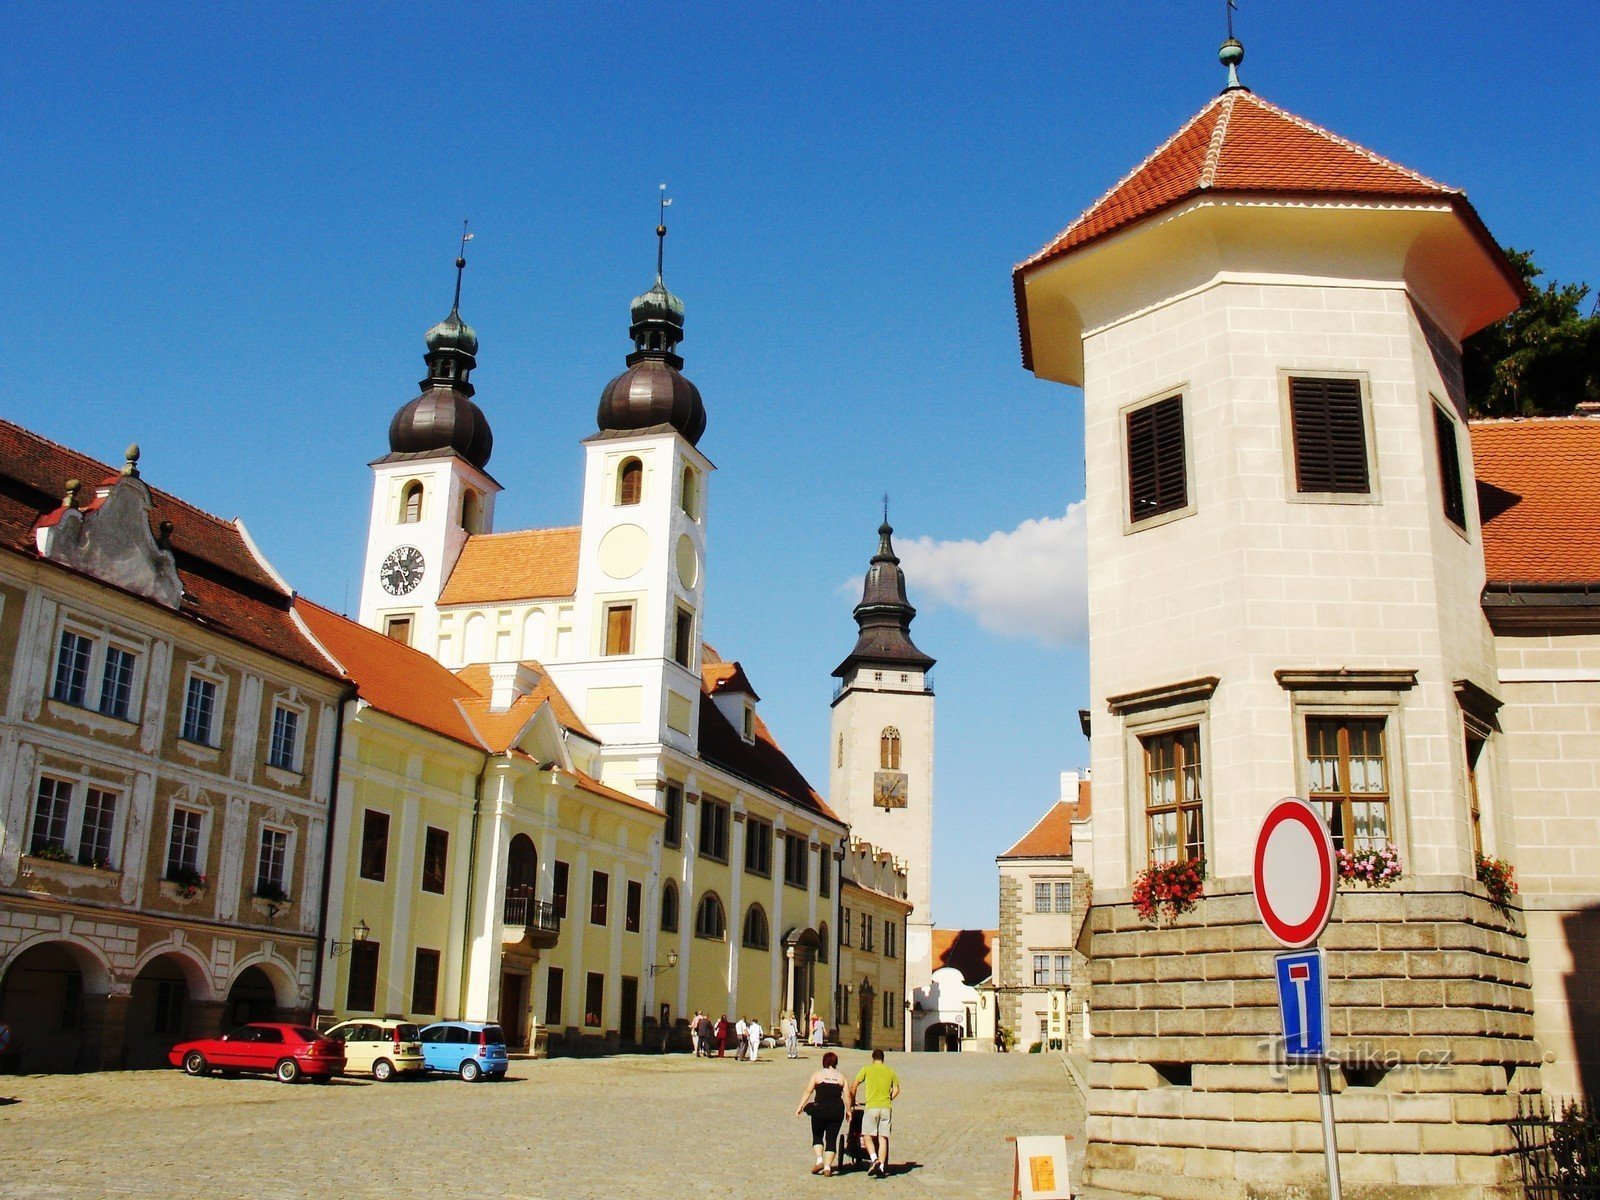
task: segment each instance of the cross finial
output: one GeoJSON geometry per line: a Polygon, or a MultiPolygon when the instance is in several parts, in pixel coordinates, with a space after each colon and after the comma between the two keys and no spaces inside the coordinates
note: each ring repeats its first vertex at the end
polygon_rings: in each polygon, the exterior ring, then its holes
{"type": "Polygon", "coordinates": [[[889,509],[889,496],[887,492],[883,496],[882,500],[883,508],[883,523],[888,525],[889,509]]]}
{"type": "Polygon", "coordinates": [[[665,209],[672,204],[672,199],[667,194],[667,184],[663,181],[659,186],[659,213],[656,231],[658,241],[657,282],[662,282],[664,261],[664,245],[667,229],[665,222],[665,209]]]}
{"type": "Polygon", "coordinates": [[[468,220],[464,219],[460,248],[455,264],[457,271],[457,276],[453,306],[453,311],[458,311],[464,269],[466,264],[465,255],[466,244],[473,239],[474,235],[468,229],[469,224],[468,220]]]}
{"type": "Polygon", "coordinates": [[[1224,0],[1227,29],[1227,37],[1219,50],[1219,61],[1227,68],[1228,76],[1226,91],[1246,90],[1238,77],[1238,67],[1244,56],[1244,46],[1235,38],[1233,28],[1233,14],[1237,7],[1236,0],[1224,0]]]}

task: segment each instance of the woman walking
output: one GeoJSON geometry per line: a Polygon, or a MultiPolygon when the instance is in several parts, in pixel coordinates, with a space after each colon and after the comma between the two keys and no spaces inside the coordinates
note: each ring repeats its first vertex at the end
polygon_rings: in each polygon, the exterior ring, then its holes
{"type": "Polygon", "coordinates": [[[816,1159],[811,1173],[830,1176],[834,1173],[839,1134],[849,1105],[853,1102],[853,1089],[845,1076],[837,1069],[838,1055],[831,1050],[823,1055],[821,1068],[810,1077],[795,1115],[810,1113],[813,1151],[816,1159]]]}
{"type": "Polygon", "coordinates": [[[715,1026],[715,1036],[717,1047],[717,1058],[721,1059],[725,1057],[729,1034],[729,1026],[726,1014],[722,1014],[715,1026]]]}
{"type": "Polygon", "coordinates": [[[824,1045],[826,1026],[820,1015],[814,1014],[811,1020],[810,1043],[813,1047],[820,1048],[824,1045]]]}

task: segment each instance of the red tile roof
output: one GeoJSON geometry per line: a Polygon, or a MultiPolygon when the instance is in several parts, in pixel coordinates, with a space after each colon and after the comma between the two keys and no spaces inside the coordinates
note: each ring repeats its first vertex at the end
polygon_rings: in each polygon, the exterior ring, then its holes
{"type": "MultiPolygon", "coordinates": [[[[323,675],[338,678],[336,670],[299,629],[292,618],[290,594],[252,550],[240,525],[206,512],[166,492],[151,487],[154,523],[172,523],[170,543],[185,593],[178,614],[197,624],[323,675]]],[[[82,481],[86,498],[102,483],[115,479],[119,470],[53,442],[11,422],[0,419],[0,547],[38,560],[32,529],[41,517],[59,508],[68,478],[82,481]]]]}
{"type": "Polygon", "coordinates": [[[493,689],[488,664],[475,664],[462,668],[456,676],[470,685],[477,692],[482,708],[482,717],[473,709],[473,721],[482,731],[488,726],[504,726],[506,737],[513,736],[542,704],[548,701],[559,724],[591,741],[599,741],[584,724],[566,697],[553,682],[542,664],[531,661],[521,664],[537,675],[537,680],[527,694],[518,698],[507,712],[500,714],[488,713],[489,697],[493,689]]]}
{"type": "Polygon", "coordinates": [[[970,985],[979,984],[993,975],[992,949],[998,938],[998,930],[960,930],[935,928],[932,932],[932,961],[934,971],[948,966],[960,970],[964,982],[970,985]]]}
{"type": "Polygon", "coordinates": [[[1057,801],[1033,827],[1015,845],[998,857],[1007,858],[1068,857],[1072,854],[1071,823],[1076,814],[1076,806],[1066,801],[1057,801]]]}
{"type": "Polygon", "coordinates": [[[555,528],[469,536],[440,596],[440,605],[493,603],[516,600],[571,597],[576,591],[580,527],[555,528]]]}
{"type": "Polygon", "coordinates": [[[1487,577],[1490,584],[1600,585],[1600,419],[1578,417],[1473,422],[1469,427],[1478,492],[1487,577]]]}

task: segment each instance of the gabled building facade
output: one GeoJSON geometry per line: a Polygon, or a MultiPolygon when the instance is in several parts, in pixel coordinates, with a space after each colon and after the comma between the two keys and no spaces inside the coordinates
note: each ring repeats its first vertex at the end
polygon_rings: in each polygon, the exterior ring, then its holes
{"type": "Polygon", "coordinates": [[[220,520],[144,483],[135,446],[120,471],[0,420],[0,788],[0,1020],[12,1029],[11,1067],[24,1071],[164,1066],[166,1049],[184,1034],[205,1034],[250,1018],[307,1019],[320,966],[321,897],[338,721],[348,684],[294,623],[289,589],[260,555],[242,524],[220,520]]]}
{"type": "Polygon", "coordinates": [[[907,925],[912,909],[907,887],[908,867],[888,852],[863,841],[851,840],[840,864],[841,883],[837,929],[838,971],[832,1024],[841,1045],[864,1049],[903,1049],[909,1036],[906,945],[907,925]]]}

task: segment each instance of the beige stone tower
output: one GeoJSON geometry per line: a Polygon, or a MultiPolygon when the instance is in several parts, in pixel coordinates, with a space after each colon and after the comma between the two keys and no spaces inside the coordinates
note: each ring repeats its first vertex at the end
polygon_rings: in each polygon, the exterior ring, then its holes
{"type": "Polygon", "coordinates": [[[879,529],[879,546],[866,575],[862,600],[853,612],[861,631],[856,646],[833,673],[841,681],[832,706],[829,798],[856,838],[889,852],[906,870],[906,897],[912,902],[905,939],[907,989],[924,985],[931,976],[933,915],[931,910],[934,702],[930,671],[936,661],[913,645],[908,629],[916,611],[907,600],[904,574],[892,545],[892,529],[886,519],[879,529]]]}
{"type": "MultiPolygon", "coordinates": [[[[1272,950],[1250,898],[1251,851],[1259,819],[1279,796],[1306,795],[1321,809],[1344,850],[1398,852],[1404,875],[1391,890],[1342,889],[1327,935],[1345,1195],[1478,1197],[1511,1193],[1508,1117],[1518,1089],[1538,1086],[1522,914],[1493,908],[1475,877],[1475,773],[1495,756],[1496,672],[1491,634],[1478,602],[1485,578],[1460,379],[1460,339],[1517,307],[1522,285],[1464,196],[1263,101],[1232,79],[1230,87],[1014,275],[1025,364],[1039,376],[1084,388],[1095,829],[1094,903],[1088,930],[1093,1023],[1088,1183],[1143,1194],[1213,1200],[1324,1194],[1313,1071],[1276,1066],[1272,950]],[[1193,911],[1152,925],[1134,910],[1131,889],[1147,867],[1202,859],[1206,894],[1193,911]]],[[[1231,73],[1243,51],[1224,46],[1231,73]]]]}

